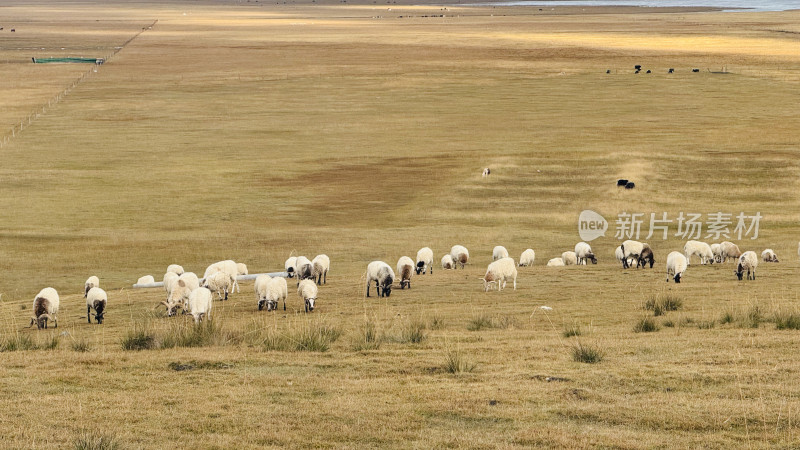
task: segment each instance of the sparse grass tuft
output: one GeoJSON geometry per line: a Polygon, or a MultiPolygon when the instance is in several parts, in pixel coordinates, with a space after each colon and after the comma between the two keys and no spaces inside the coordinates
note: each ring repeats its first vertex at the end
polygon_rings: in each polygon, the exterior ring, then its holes
{"type": "Polygon", "coordinates": [[[734,312],[730,310],[725,310],[722,314],[719,321],[722,325],[726,324],[730,324],[736,321],[736,316],[734,312]]]}
{"type": "Polygon", "coordinates": [[[309,324],[303,327],[289,338],[294,344],[294,349],[298,351],[325,352],[329,349],[331,344],[337,340],[341,335],[340,329],[323,324],[316,323],[314,324],[309,324]]]}
{"type": "Polygon", "coordinates": [[[570,347],[570,351],[573,361],[592,364],[601,362],[605,356],[605,352],[597,346],[588,344],[584,344],[578,341],[570,347]]]}
{"type": "Polygon", "coordinates": [[[56,334],[53,334],[48,337],[44,338],[44,343],[38,345],[37,347],[44,350],[54,350],[58,348],[60,341],[60,336],[56,334]]]}
{"type": "Polygon", "coordinates": [[[91,348],[90,344],[86,338],[82,338],[78,339],[74,339],[71,344],[72,351],[83,352],[88,352],[91,348]]]}
{"type": "Polygon", "coordinates": [[[73,448],[76,450],[112,450],[121,448],[115,436],[104,433],[96,431],[83,430],[73,443],[73,448]]]}
{"type": "Polygon", "coordinates": [[[777,330],[800,330],[800,314],[796,311],[791,312],[780,310],[774,314],[774,318],[775,326],[777,330]]]}
{"type": "Polygon", "coordinates": [[[352,346],[354,351],[377,350],[382,345],[382,337],[378,335],[375,324],[372,320],[367,320],[357,334],[352,346]]]}
{"type": "Polygon", "coordinates": [[[675,323],[673,320],[669,319],[665,319],[662,323],[663,326],[668,328],[672,328],[675,327],[675,323]]]}
{"type": "Polygon", "coordinates": [[[759,328],[760,324],[763,319],[763,313],[758,305],[751,305],[747,312],[743,325],[744,328],[759,328]]]}
{"type": "Polygon", "coordinates": [[[653,311],[654,316],[660,316],[665,314],[669,311],[676,311],[682,308],[683,303],[682,299],[672,295],[653,295],[645,303],[644,308],[647,310],[653,311]]]}
{"type": "Polygon", "coordinates": [[[494,323],[491,317],[482,313],[472,317],[469,321],[467,325],[467,330],[472,331],[477,331],[488,328],[495,328],[494,323]]]}
{"type": "Polygon", "coordinates": [[[401,334],[398,342],[407,343],[413,343],[415,344],[420,343],[425,340],[426,336],[425,331],[425,323],[421,321],[413,320],[405,324],[401,331],[401,334]]]}
{"type": "Polygon", "coordinates": [[[476,364],[469,361],[467,359],[461,351],[456,349],[447,349],[445,355],[445,360],[442,367],[445,372],[453,374],[457,374],[473,372],[476,368],[476,364]]]}
{"type": "Polygon", "coordinates": [[[439,316],[434,316],[431,320],[428,329],[433,330],[439,330],[444,328],[445,326],[445,319],[439,316]]]}
{"type": "Polygon", "coordinates": [[[156,340],[155,335],[147,323],[134,323],[133,328],[128,330],[121,340],[121,345],[123,350],[131,350],[135,351],[144,350],[148,350],[156,348],[156,340]]]}
{"type": "Polygon", "coordinates": [[[634,328],[634,332],[638,333],[645,332],[654,332],[659,330],[660,328],[653,317],[646,316],[642,318],[635,324],[634,328]]]}
{"type": "Polygon", "coordinates": [[[171,326],[167,328],[160,337],[158,347],[163,348],[186,347],[203,347],[215,345],[225,345],[229,343],[239,342],[241,337],[232,333],[226,332],[221,321],[205,320],[198,324],[192,322],[182,321],[173,321],[171,326]]]}
{"type": "Polygon", "coordinates": [[[31,350],[36,349],[36,346],[32,339],[29,335],[14,334],[6,338],[0,345],[0,351],[4,352],[9,351],[18,351],[31,350]]]}
{"type": "Polygon", "coordinates": [[[716,321],[712,319],[710,320],[704,320],[697,322],[697,327],[700,329],[712,329],[716,326],[716,321]]]}
{"type": "Polygon", "coordinates": [[[574,322],[571,324],[565,326],[562,332],[562,336],[565,338],[576,336],[582,336],[582,331],[579,324],[574,322]]]}

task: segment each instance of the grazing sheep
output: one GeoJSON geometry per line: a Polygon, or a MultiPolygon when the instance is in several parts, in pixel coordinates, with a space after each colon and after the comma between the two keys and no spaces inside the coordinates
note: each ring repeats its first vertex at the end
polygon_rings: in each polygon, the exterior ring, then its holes
{"type": "Polygon", "coordinates": [[[410,290],[410,281],[412,274],[414,270],[414,261],[410,257],[404,256],[398,260],[397,267],[397,273],[399,276],[399,280],[400,288],[403,289],[407,286],[410,290]]]}
{"type": "Polygon", "coordinates": [[[245,263],[238,263],[236,264],[237,268],[237,276],[246,275],[248,275],[248,269],[245,263]]]}
{"type": "Polygon", "coordinates": [[[635,183],[633,182],[629,182],[625,185],[625,189],[627,190],[634,189],[635,187],[635,183]]]}
{"type": "Polygon", "coordinates": [[[29,327],[36,323],[38,329],[48,329],[48,320],[53,320],[55,329],[57,326],[57,319],[56,315],[59,309],[60,303],[59,297],[57,291],[53,288],[49,287],[41,290],[36,296],[33,302],[33,306],[32,310],[33,314],[29,327]]]}
{"type": "Polygon", "coordinates": [[[673,251],[668,254],[666,266],[667,270],[667,275],[666,282],[668,282],[671,273],[675,283],[680,283],[683,274],[686,270],[688,266],[688,258],[679,252],[673,251]]]}
{"type": "Polygon", "coordinates": [[[155,278],[151,275],[146,275],[144,276],[143,276],[138,279],[136,284],[140,284],[141,285],[146,284],[150,284],[155,283],[155,278]]]}
{"type": "Polygon", "coordinates": [[[327,284],[327,273],[330,268],[330,260],[328,256],[324,254],[320,254],[322,255],[318,255],[312,260],[313,272],[312,278],[315,279],[318,285],[327,284]]]}
{"type": "Polygon", "coordinates": [[[627,269],[631,266],[631,259],[637,261],[637,267],[645,267],[647,261],[650,263],[650,268],[652,268],[655,262],[652,250],[648,244],[632,240],[625,240],[621,246],[624,259],[622,261],[623,267],[627,269]]]}
{"type": "Polygon", "coordinates": [[[103,322],[105,309],[107,304],[107,295],[105,291],[98,287],[93,287],[87,294],[86,298],[88,323],[91,324],[91,312],[93,308],[95,312],[95,317],[98,324],[102,324],[103,322]]]}
{"type": "Polygon", "coordinates": [[[284,312],[286,309],[286,300],[288,296],[288,289],[286,279],[282,277],[278,277],[272,278],[268,275],[262,274],[256,280],[256,292],[258,300],[258,309],[261,310],[266,305],[268,311],[277,310],[278,302],[283,299],[284,307],[284,312]]]}
{"type": "Polygon", "coordinates": [[[455,263],[451,255],[447,254],[443,256],[441,260],[442,268],[446,270],[449,269],[454,269],[455,267],[455,263]]]}
{"type": "Polygon", "coordinates": [[[188,300],[192,290],[188,286],[185,280],[177,279],[174,284],[168,295],[167,300],[161,302],[166,308],[168,318],[176,314],[177,308],[182,307],[184,312],[188,311],[188,300]]]}
{"type": "Polygon", "coordinates": [[[496,246],[493,250],[493,261],[499,260],[500,259],[509,257],[509,254],[506,248],[502,246],[496,246]]]}
{"type": "Polygon", "coordinates": [[[645,268],[647,262],[649,262],[650,268],[653,268],[654,263],[655,263],[653,251],[647,243],[643,243],[643,248],[638,263],[641,267],[645,268]]]}
{"type": "Polygon", "coordinates": [[[563,259],[561,258],[552,258],[547,262],[546,266],[549,267],[560,267],[565,265],[563,259]]]}
{"type": "Polygon", "coordinates": [[[625,187],[629,181],[630,180],[624,179],[618,179],[617,182],[617,187],[625,187]]]}
{"type": "Polygon", "coordinates": [[[562,253],[562,257],[563,265],[567,266],[570,265],[576,265],[577,263],[577,256],[575,252],[571,251],[567,251],[562,253]]]}
{"type": "Polygon", "coordinates": [[[631,257],[626,258],[623,252],[622,247],[623,246],[618,246],[615,250],[615,257],[622,265],[623,263],[623,267],[630,266],[631,266],[633,262],[633,258],[631,257]],[[628,260],[626,261],[623,260],[628,260]]]}
{"type": "Polygon", "coordinates": [[[315,301],[317,297],[318,293],[318,289],[316,285],[313,280],[309,279],[304,279],[299,283],[298,288],[298,295],[304,300],[305,312],[313,312],[315,305],[315,301]]]}
{"type": "Polygon", "coordinates": [[[592,264],[597,264],[597,260],[589,244],[585,242],[580,242],[576,244],[574,253],[576,254],[577,260],[577,265],[587,265],[586,260],[588,259],[592,261],[592,264]]]}
{"type": "Polygon", "coordinates": [[[224,260],[211,264],[204,273],[203,279],[206,279],[215,272],[223,272],[230,276],[233,281],[233,286],[229,293],[233,293],[233,289],[236,289],[239,293],[237,278],[239,274],[239,269],[236,263],[232,260],[224,260]]]}
{"type": "Polygon", "coordinates": [[[211,291],[204,287],[199,287],[191,292],[188,300],[189,312],[193,317],[196,324],[198,324],[204,319],[211,320],[211,311],[213,304],[213,299],[211,291]]]}
{"type": "Polygon", "coordinates": [[[490,172],[490,168],[484,168],[482,173],[482,177],[486,177],[490,175],[491,171],[490,172]]]}
{"type": "Polygon", "coordinates": [[[289,257],[285,262],[285,270],[287,273],[289,278],[293,278],[295,275],[296,267],[296,263],[297,257],[289,257]]]}
{"type": "Polygon", "coordinates": [[[737,270],[733,273],[738,276],[738,280],[742,280],[743,275],[745,270],[747,270],[747,280],[755,280],[755,275],[756,269],[758,265],[758,258],[755,252],[751,251],[747,251],[739,256],[737,270]]]}
{"type": "Polygon", "coordinates": [[[689,240],[684,247],[684,254],[687,260],[687,265],[691,265],[691,256],[694,255],[698,256],[702,265],[714,263],[714,254],[710,245],[704,242],[693,240],[689,240]]]}
{"type": "Polygon", "coordinates": [[[199,280],[196,274],[192,272],[185,272],[179,276],[177,280],[183,280],[188,288],[192,291],[200,286],[199,280]]]}
{"type": "Polygon", "coordinates": [[[762,259],[765,262],[771,262],[778,263],[779,261],[777,256],[773,250],[771,249],[766,249],[761,253],[762,259]]]}
{"type": "Polygon", "coordinates": [[[232,292],[234,285],[234,280],[230,274],[220,271],[212,273],[209,277],[203,279],[202,287],[206,288],[217,293],[220,300],[228,300],[228,295],[232,292]]]}
{"type": "Polygon", "coordinates": [[[516,291],[516,284],[517,272],[516,265],[513,259],[506,257],[493,262],[488,265],[487,270],[483,279],[484,285],[484,291],[487,292],[493,284],[497,285],[498,291],[500,291],[505,287],[507,280],[512,280],[514,289],[516,291]]]}
{"type": "Polygon", "coordinates": [[[432,250],[428,247],[424,247],[418,251],[416,259],[416,274],[424,274],[428,267],[432,275],[434,254],[432,250]]]}
{"type": "MultiPolygon", "coordinates": [[[[450,255],[451,255],[455,263],[456,264],[460,264],[461,268],[464,269],[465,265],[468,261],[469,257],[469,253],[467,249],[460,245],[454,245],[451,249],[450,255]]],[[[456,267],[454,264],[454,268],[456,267]]]]}
{"type": "Polygon", "coordinates": [[[86,281],[85,283],[84,298],[86,298],[89,290],[94,287],[100,287],[99,277],[95,276],[90,276],[86,281]]]}
{"type": "Polygon", "coordinates": [[[304,256],[298,256],[296,262],[296,275],[298,279],[298,287],[299,285],[299,281],[306,279],[309,279],[313,277],[313,264],[309,259],[304,256]]]}
{"type": "Polygon", "coordinates": [[[530,249],[526,249],[521,255],[519,262],[519,267],[525,267],[533,265],[535,258],[535,254],[534,250],[530,249]]]}
{"type": "Polygon", "coordinates": [[[173,272],[166,272],[163,278],[163,286],[168,297],[176,284],[178,280],[179,276],[173,272]]]}
{"type": "Polygon", "coordinates": [[[726,262],[730,258],[738,259],[742,254],[742,253],[737,245],[729,241],[725,241],[720,244],[721,252],[721,256],[722,262],[726,262]]]}
{"type": "Polygon", "coordinates": [[[722,261],[722,255],[721,246],[719,243],[715,243],[710,245],[714,259],[716,263],[721,263],[722,261]]]}
{"type": "Polygon", "coordinates": [[[366,277],[367,279],[367,285],[366,296],[369,297],[369,288],[372,281],[375,281],[377,293],[379,297],[389,297],[391,293],[392,284],[395,278],[395,275],[390,266],[382,261],[374,261],[368,264],[366,277]]]}
{"type": "Polygon", "coordinates": [[[255,280],[254,285],[254,289],[256,296],[259,311],[263,309],[263,308],[266,303],[267,292],[267,288],[268,284],[272,277],[266,274],[259,274],[255,280]]]}
{"type": "Polygon", "coordinates": [[[166,271],[167,272],[171,272],[176,274],[180,276],[181,275],[185,272],[182,266],[176,264],[172,264],[170,265],[169,265],[166,271]]]}

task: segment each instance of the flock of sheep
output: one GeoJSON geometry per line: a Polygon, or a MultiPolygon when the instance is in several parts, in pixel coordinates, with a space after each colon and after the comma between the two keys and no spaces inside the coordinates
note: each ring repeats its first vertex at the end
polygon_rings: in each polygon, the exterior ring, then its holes
{"type": "MultiPolygon", "coordinates": [[[[225,301],[234,290],[239,291],[237,277],[248,274],[247,265],[228,260],[209,265],[202,278],[176,264],[169,265],[162,279],[167,298],[158,305],[165,305],[168,317],[176,314],[178,308],[191,315],[196,323],[210,318],[215,293],[220,301],[225,301]]],[[[688,267],[692,256],[698,256],[701,264],[724,263],[733,258],[738,264],[734,273],[740,281],[745,275],[754,281],[759,259],[754,251],[741,252],[737,245],[727,241],[715,245],[693,240],[684,245],[683,252],[673,251],[668,254],[666,262],[667,282],[671,278],[679,284],[688,267]]],[[[370,297],[370,286],[374,283],[378,297],[390,297],[393,284],[397,281],[401,289],[410,288],[412,274],[433,274],[434,253],[428,246],[418,250],[416,261],[406,256],[400,258],[396,266],[398,277],[390,265],[382,261],[374,261],[368,264],[366,274],[366,296],[370,297]]],[[[297,294],[303,300],[305,312],[313,312],[318,294],[318,285],[326,284],[330,263],[329,256],[322,254],[311,260],[303,256],[291,257],[284,262],[287,278],[297,278],[297,294]]],[[[484,292],[496,287],[500,292],[510,280],[516,290],[517,267],[532,266],[536,257],[533,249],[522,251],[518,265],[503,246],[495,246],[492,253],[492,259],[483,278],[484,292]]],[[[276,311],[281,300],[285,311],[288,292],[286,277],[261,274],[256,277],[254,287],[258,310],[276,311]]],[[[39,329],[46,329],[50,320],[57,328],[57,315],[60,303],[57,291],[49,287],[40,291],[34,298],[30,327],[35,323],[39,329]]],[[[627,239],[615,251],[615,258],[624,267],[653,267],[655,260],[653,251],[649,244],[627,239]]],[[[103,323],[108,297],[97,276],[90,276],[84,284],[88,323],[92,323],[92,315],[98,324],[103,323]]],[[[588,243],[579,242],[574,249],[548,261],[546,266],[586,265],[588,260],[596,265],[597,259],[588,243]]],[[[465,246],[456,245],[440,259],[443,270],[462,268],[469,262],[469,252],[465,246]]],[[[772,248],[761,252],[763,262],[780,262],[772,248]]],[[[137,284],[154,283],[154,278],[149,275],[138,279],[137,284]]]]}

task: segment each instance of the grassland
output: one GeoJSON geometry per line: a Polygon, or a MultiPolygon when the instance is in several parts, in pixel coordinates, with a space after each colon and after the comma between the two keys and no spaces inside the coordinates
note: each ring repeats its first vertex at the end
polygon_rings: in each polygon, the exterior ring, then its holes
{"type": "Polygon", "coordinates": [[[797,361],[797,246],[800,55],[798,13],[700,13],[578,8],[536,9],[323,2],[284,4],[190,2],[96,4],[41,1],[3,4],[0,45],[0,134],[52,103],[3,146],[0,246],[0,387],[0,432],[7,447],[67,447],[109,437],[121,448],[218,447],[798,447],[800,399],[797,361]],[[619,212],[762,212],[759,240],[738,242],[744,250],[774,248],[783,262],[759,266],[756,282],[736,282],[731,265],[690,268],[681,285],[664,284],[663,264],[669,251],[682,248],[682,239],[654,240],[656,270],[623,271],[611,260],[617,241],[609,236],[591,243],[601,261],[596,266],[547,270],[543,262],[575,246],[577,217],[582,209],[594,209],[613,222],[619,212]],[[196,335],[184,317],[167,319],[153,307],[163,298],[161,291],[128,288],[142,274],[160,275],[171,262],[201,273],[209,262],[230,258],[247,263],[252,272],[276,270],[291,253],[330,255],[333,266],[314,313],[307,317],[293,292],[286,312],[258,313],[249,283],[228,302],[215,304],[214,327],[196,335]],[[472,262],[465,271],[436,271],[386,299],[364,298],[363,268],[374,258],[393,262],[429,245],[439,257],[457,242],[471,249],[472,262]],[[520,271],[517,291],[483,293],[478,280],[498,243],[516,256],[528,246],[537,252],[537,265],[520,271]],[[63,295],[56,331],[27,330],[32,296],[48,285],[63,295]],[[104,326],[87,325],[81,292],[84,279],[98,274],[111,299],[104,326]],[[30,64],[31,56],[110,56],[57,102],[51,101],[91,68],[30,64]],[[680,299],[681,308],[656,316],[645,304],[664,298],[680,299]],[[572,360],[575,347],[598,350],[602,360],[592,365],[572,360]],[[122,350],[137,334],[153,350],[122,350]],[[618,191],[616,178],[633,178],[636,190],[618,191]],[[631,73],[635,63],[654,70],[650,75],[631,73]]]}

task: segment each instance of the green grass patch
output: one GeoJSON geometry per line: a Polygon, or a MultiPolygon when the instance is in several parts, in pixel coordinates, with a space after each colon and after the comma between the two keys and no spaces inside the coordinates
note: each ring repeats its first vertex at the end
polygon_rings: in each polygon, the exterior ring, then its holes
{"type": "Polygon", "coordinates": [[[444,361],[442,368],[445,372],[453,374],[459,374],[472,372],[476,369],[476,364],[468,360],[462,351],[455,349],[447,349],[444,356],[444,361]]]}
{"type": "Polygon", "coordinates": [[[605,357],[605,352],[600,348],[597,345],[587,344],[578,341],[569,348],[573,361],[578,362],[592,364],[601,362],[605,357]]]}
{"type": "Polygon", "coordinates": [[[638,333],[649,332],[654,332],[659,330],[660,328],[654,318],[649,316],[647,316],[640,319],[634,326],[634,332],[638,333]]]}

